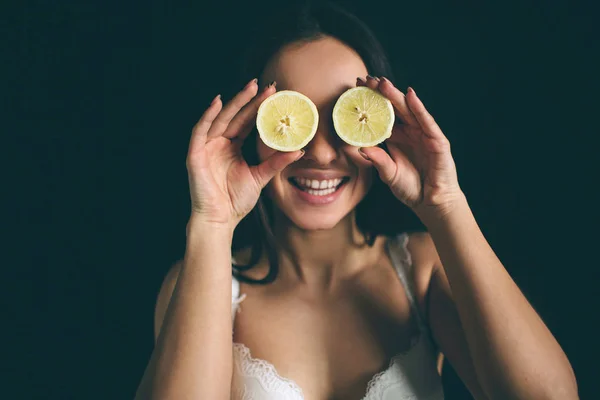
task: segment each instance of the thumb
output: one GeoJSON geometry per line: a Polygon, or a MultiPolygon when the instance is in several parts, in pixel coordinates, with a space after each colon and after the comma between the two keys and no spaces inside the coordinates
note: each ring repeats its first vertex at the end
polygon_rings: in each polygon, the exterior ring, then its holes
{"type": "Polygon", "coordinates": [[[304,155],[304,150],[289,152],[277,152],[260,164],[252,167],[252,172],[258,185],[261,189],[265,187],[272,178],[290,164],[298,160],[304,155]]]}
{"type": "Polygon", "coordinates": [[[359,152],[363,158],[372,162],[372,163],[377,170],[382,181],[388,185],[392,183],[396,177],[397,173],[397,165],[387,153],[382,148],[376,147],[370,147],[366,148],[360,148],[359,152]]]}

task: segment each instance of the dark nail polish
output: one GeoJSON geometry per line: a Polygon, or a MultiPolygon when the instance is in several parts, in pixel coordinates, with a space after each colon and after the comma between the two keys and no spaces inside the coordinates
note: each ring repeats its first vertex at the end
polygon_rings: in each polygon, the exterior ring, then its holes
{"type": "Polygon", "coordinates": [[[267,85],[264,87],[264,91],[265,91],[276,85],[276,83],[277,82],[273,81],[271,82],[267,85]]]}

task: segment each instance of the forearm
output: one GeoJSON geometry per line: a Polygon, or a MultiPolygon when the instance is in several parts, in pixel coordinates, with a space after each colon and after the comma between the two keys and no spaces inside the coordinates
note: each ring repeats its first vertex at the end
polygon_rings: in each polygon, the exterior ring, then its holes
{"type": "Polygon", "coordinates": [[[551,333],[523,295],[489,245],[478,226],[465,198],[444,219],[421,217],[432,237],[450,285],[479,381],[490,399],[574,399],[578,398],[575,378],[567,357],[551,333]]]}
{"type": "Polygon", "coordinates": [[[150,361],[135,399],[198,398],[229,398],[232,368],[231,269],[231,249],[232,231],[190,221],[188,228],[187,243],[183,265],[174,290],[150,361]]]}

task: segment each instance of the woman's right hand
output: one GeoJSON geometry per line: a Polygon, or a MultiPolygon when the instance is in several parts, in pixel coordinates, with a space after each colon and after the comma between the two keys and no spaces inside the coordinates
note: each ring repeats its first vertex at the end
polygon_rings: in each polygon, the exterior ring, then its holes
{"type": "Polygon", "coordinates": [[[212,224],[223,225],[233,230],[242,218],[250,212],[257,202],[261,191],[273,177],[277,173],[302,156],[302,151],[288,152],[277,152],[257,166],[249,166],[243,158],[241,149],[244,138],[251,132],[255,122],[258,108],[265,99],[276,91],[274,84],[268,86],[258,95],[257,79],[250,81],[225,107],[218,96],[214,99],[193,129],[186,161],[191,198],[192,218],[212,224]]]}

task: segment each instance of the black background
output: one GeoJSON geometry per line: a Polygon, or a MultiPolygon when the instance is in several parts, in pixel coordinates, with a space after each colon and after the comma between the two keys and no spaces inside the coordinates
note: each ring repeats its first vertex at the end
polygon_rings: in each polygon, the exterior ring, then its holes
{"type": "MultiPolygon", "coordinates": [[[[132,399],[153,347],[152,324],[154,301],[160,284],[169,266],[183,255],[189,204],[185,158],[191,128],[217,92],[227,99],[253,77],[235,75],[248,28],[255,24],[268,24],[273,3],[133,2],[75,2],[21,1],[4,13],[3,34],[9,55],[3,62],[4,158],[4,222],[5,286],[9,308],[3,330],[13,335],[6,341],[8,398],[132,399]]],[[[597,295],[596,171],[597,102],[594,58],[598,50],[593,11],[582,3],[528,0],[493,2],[344,2],[373,28],[391,57],[400,88],[414,87],[450,140],[461,183],[480,226],[495,251],[563,347],[576,371],[582,398],[594,398],[597,391],[596,345],[597,295]]],[[[450,372],[445,377],[448,399],[468,397],[450,372]]]]}

